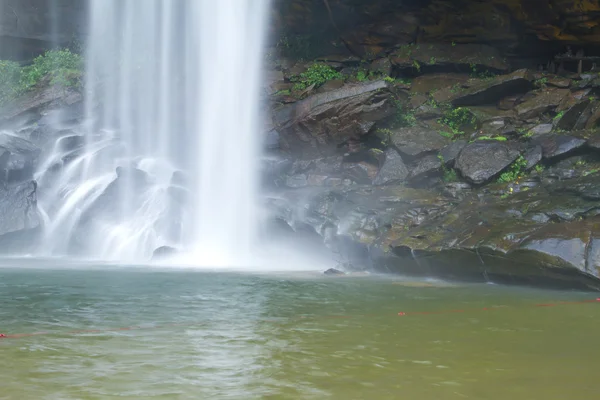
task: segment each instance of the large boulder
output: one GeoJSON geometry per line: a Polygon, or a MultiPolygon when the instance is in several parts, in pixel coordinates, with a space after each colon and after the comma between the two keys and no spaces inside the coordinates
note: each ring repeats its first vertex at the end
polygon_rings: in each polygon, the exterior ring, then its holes
{"type": "Polygon", "coordinates": [[[487,182],[499,174],[509,166],[519,157],[519,153],[518,149],[504,143],[493,141],[477,141],[468,145],[462,150],[457,159],[455,166],[462,176],[470,182],[476,184],[482,184],[487,182]]]}
{"type": "Polygon", "coordinates": [[[558,106],[569,91],[568,89],[547,89],[535,94],[529,99],[519,105],[515,108],[518,116],[524,120],[535,118],[546,112],[553,110],[558,106]]]}
{"type": "MultiPolygon", "coordinates": [[[[37,208],[37,183],[32,180],[14,184],[0,185],[0,235],[4,235],[15,232],[34,229],[39,227],[41,223],[41,218],[37,208]]],[[[2,249],[6,251],[11,251],[11,249],[2,249]]]]}
{"type": "Polygon", "coordinates": [[[583,147],[587,142],[583,139],[568,135],[550,134],[545,135],[539,135],[534,138],[533,143],[541,146],[543,153],[543,159],[553,159],[562,156],[564,156],[583,147]]]}
{"type": "Polygon", "coordinates": [[[482,44],[475,44],[453,45],[449,43],[418,43],[420,44],[404,45],[398,50],[391,54],[390,59],[392,63],[396,68],[403,69],[418,69],[419,71],[423,69],[446,69],[450,67],[468,72],[475,68],[481,70],[485,70],[504,71],[508,70],[509,66],[496,49],[490,46],[482,44]]]}
{"type": "Polygon", "coordinates": [[[449,139],[439,134],[439,132],[431,129],[419,127],[410,127],[397,129],[392,132],[391,139],[392,143],[400,152],[400,153],[409,157],[418,157],[428,153],[435,153],[446,146],[450,143],[449,139]]]}
{"type": "Polygon", "coordinates": [[[295,154],[308,158],[334,154],[338,146],[351,138],[359,138],[373,131],[376,123],[393,115],[396,111],[393,99],[385,81],[374,81],[356,85],[349,84],[340,89],[325,93],[316,94],[296,103],[283,106],[273,112],[273,119],[280,133],[283,144],[295,154]]]}
{"type": "Polygon", "coordinates": [[[393,149],[388,149],[385,154],[385,158],[382,166],[373,182],[374,185],[385,185],[385,184],[402,182],[409,176],[409,172],[400,155],[393,149]]]}
{"type": "Polygon", "coordinates": [[[3,131],[0,135],[0,183],[5,185],[9,183],[17,183],[33,179],[34,172],[40,153],[40,149],[32,143],[27,140],[3,131]]]}
{"type": "Polygon", "coordinates": [[[463,89],[449,89],[441,90],[433,95],[434,99],[439,102],[450,101],[453,106],[465,106],[494,105],[504,98],[511,95],[527,93],[533,86],[532,82],[533,78],[529,70],[521,69],[510,74],[504,75],[500,75],[490,79],[486,79],[476,80],[473,85],[463,89]]]}

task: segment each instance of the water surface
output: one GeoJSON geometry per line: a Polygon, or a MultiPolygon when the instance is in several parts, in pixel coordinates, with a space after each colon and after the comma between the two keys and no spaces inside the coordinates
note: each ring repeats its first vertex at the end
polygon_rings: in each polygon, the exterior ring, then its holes
{"type": "Polygon", "coordinates": [[[462,399],[594,399],[600,390],[596,370],[600,362],[600,348],[596,345],[600,332],[600,303],[589,303],[536,307],[540,303],[594,299],[595,295],[488,286],[422,285],[381,277],[351,278],[326,278],[311,274],[265,274],[136,268],[49,269],[0,267],[0,332],[6,334],[49,332],[38,336],[0,339],[0,399],[292,399],[408,399],[429,400],[462,399]],[[398,312],[440,311],[462,309],[465,313],[415,314],[398,317],[398,312]],[[133,330],[107,330],[122,327],[139,327],[133,330]],[[68,333],[83,330],[101,330],[88,333],[68,333]]]}

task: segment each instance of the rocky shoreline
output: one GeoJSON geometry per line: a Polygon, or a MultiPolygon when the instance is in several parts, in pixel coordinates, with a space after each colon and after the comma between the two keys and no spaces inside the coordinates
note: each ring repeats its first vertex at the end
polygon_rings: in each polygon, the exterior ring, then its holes
{"type": "Polygon", "coordinates": [[[270,205],[292,230],[311,231],[321,236],[328,246],[348,260],[347,268],[463,280],[600,290],[600,220],[599,216],[600,151],[600,103],[597,99],[600,76],[596,73],[551,72],[523,69],[513,71],[486,46],[424,44],[404,47],[367,65],[356,60],[323,57],[315,62],[341,74],[335,78],[299,91],[293,82],[309,74],[315,63],[279,61],[270,74],[272,128],[268,130],[279,137],[279,145],[267,166],[267,186],[274,191],[270,205]],[[439,65],[459,71],[471,68],[471,73],[441,73],[432,67],[439,65]],[[415,66],[432,57],[429,71],[415,66]]]}

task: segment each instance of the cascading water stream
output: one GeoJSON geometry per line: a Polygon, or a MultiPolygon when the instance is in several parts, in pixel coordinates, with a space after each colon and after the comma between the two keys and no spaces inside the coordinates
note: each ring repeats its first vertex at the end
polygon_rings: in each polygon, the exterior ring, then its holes
{"type": "Polygon", "coordinates": [[[237,265],[247,263],[252,251],[257,231],[257,198],[260,138],[260,87],[264,41],[270,0],[90,0],[85,89],[85,122],[75,135],[71,134],[58,142],[36,177],[40,184],[40,205],[47,219],[43,248],[46,254],[77,254],[93,258],[132,262],[149,259],[156,248],[170,246],[182,249],[194,263],[213,265],[237,265]]]}

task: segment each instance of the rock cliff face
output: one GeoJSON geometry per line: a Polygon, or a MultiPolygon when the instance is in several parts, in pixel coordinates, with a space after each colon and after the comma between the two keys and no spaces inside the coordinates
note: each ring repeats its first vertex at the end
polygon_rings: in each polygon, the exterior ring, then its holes
{"type": "Polygon", "coordinates": [[[600,289],[600,265],[596,249],[600,230],[598,186],[600,182],[600,111],[598,75],[596,70],[597,44],[598,5],[593,2],[541,2],[531,1],[451,2],[440,0],[421,2],[302,1],[280,2],[279,23],[287,25],[287,34],[273,47],[272,72],[267,93],[272,111],[269,131],[279,134],[278,168],[269,181],[279,192],[270,201],[271,209],[294,230],[317,232],[327,245],[347,261],[345,267],[452,279],[600,289]],[[330,68],[330,81],[313,80],[316,64],[330,68]],[[305,26],[331,39],[312,44],[305,26]]]}
{"type": "Polygon", "coordinates": [[[70,0],[3,0],[0,4],[0,59],[11,59],[25,61],[40,54],[51,46],[63,45],[79,38],[85,33],[85,27],[86,1],[70,0]]]}

